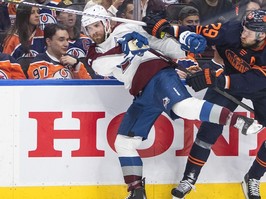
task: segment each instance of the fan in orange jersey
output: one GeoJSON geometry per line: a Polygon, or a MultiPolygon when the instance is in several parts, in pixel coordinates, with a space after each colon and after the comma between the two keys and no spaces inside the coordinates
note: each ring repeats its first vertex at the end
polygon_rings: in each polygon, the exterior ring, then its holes
{"type": "Polygon", "coordinates": [[[44,33],[44,39],[46,43],[47,49],[45,53],[38,54],[33,60],[29,67],[27,71],[29,79],[91,79],[91,78],[86,69],[83,63],[80,62],[78,58],[66,54],[69,46],[69,35],[67,31],[66,27],[60,24],[50,24],[45,26],[44,33]]]}
{"type": "Polygon", "coordinates": [[[3,43],[3,53],[9,54],[16,59],[20,57],[35,57],[39,53],[45,52],[45,46],[43,38],[43,31],[38,28],[40,19],[39,8],[35,7],[30,7],[23,4],[20,4],[17,9],[15,24],[11,26],[3,43]]]}
{"type": "Polygon", "coordinates": [[[26,79],[25,75],[21,67],[18,63],[16,63],[15,59],[9,55],[5,54],[0,52],[0,79],[26,79]]]}

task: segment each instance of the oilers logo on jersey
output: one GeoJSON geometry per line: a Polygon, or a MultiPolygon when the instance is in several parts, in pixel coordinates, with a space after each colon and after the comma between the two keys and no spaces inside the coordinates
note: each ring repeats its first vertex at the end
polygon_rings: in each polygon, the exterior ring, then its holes
{"type": "Polygon", "coordinates": [[[75,57],[81,58],[86,56],[84,52],[84,51],[79,48],[74,47],[69,49],[68,48],[67,54],[68,54],[75,57]]]}
{"type": "Polygon", "coordinates": [[[41,30],[44,30],[45,24],[56,23],[57,23],[56,19],[52,14],[48,13],[41,13],[40,16],[40,24],[39,26],[41,30]]]}
{"type": "Polygon", "coordinates": [[[59,70],[53,74],[53,79],[73,79],[72,75],[69,69],[63,68],[59,70]]]}

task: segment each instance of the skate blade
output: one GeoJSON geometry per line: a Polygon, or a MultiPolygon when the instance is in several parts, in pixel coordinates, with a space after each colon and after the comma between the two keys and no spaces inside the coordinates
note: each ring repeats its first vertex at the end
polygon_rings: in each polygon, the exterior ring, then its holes
{"type": "Polygon", "coordinates": [[[248,196],[246,189],[246,184],[243,180],[241,184],[241,185],[245,198],[245,199],[249,199],[248,196]]]}

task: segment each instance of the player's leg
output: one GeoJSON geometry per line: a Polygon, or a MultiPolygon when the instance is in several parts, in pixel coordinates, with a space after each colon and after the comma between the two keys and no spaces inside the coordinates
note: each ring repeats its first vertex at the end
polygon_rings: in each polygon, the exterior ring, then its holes
{"type": "Polygon", "coordinates": [[[260,178],[265,174],[266,170],[266,141],[264,141],[261,146],[257,154],[256,158],[253,163],[248,172],[244,177],[244,179],[242,183],[242,186],[246,199],[259,199],[261,198],[260,193],[260,178]]]}
{"type": "Polygon", "coordinates": [[[180,117],[192,120],[197,120],[214,123],[224,125],[228,125],[233,126],[241,131],[241,133],[245,135],[258,133],[263,127],[262,125],[258,124],[257,120],[252,119],[238,114],[233,112],[226,108],[209,102],[205,100],[201,100],[193,97],[184,99],[184,100],[175,104],[172,108],[173,112],[180,117]]]}
{"type": "MultiPolygon", "coordinates": [[[[223,125],[220,125],[208,122],[203,122],[200,127],[198,132],[197,137],[193,144],[188,157],[186,166],[183,177],[181,181],[177,187],[172,190],[172,195],[178,198],[183,198],[187,194],[193,189],[195,188],[195,184],[200,174],[201,170],[207,161],[209,157],[211,150],[212,145],[213,145],[221,134],[223,130],[223,125]]],[[[208,89],[204,97],[207,100],[211,102],[215,102],[220,105],[224,106],[231,110],[235,110],[237,105],[226,98],[224,98],[211,89],[208,89]]]]}
{"type": "MultiPolygon", "coordinates": [[[[246,199],[259,199],[261,198],[260,193],[260,181],[261,177],[265,174],[266,170],[266,140],[265,140],[260,147],[260,148],[252,165],[249,170],[244,177],[244,179],[242,183],[242,186],[246,199]]],[[[266,105],[265,93],[264,95],[260,95],[261,97],[257,98],[253,96],[253,99],[252,99],[254,107],[255,113],[255,115],[259,122],[266,126],[266,110],[265,103],[266,105]]],[[[259,95],[260,94],[258,92],[257,95],[259,95]]]]}
{"type": "Polygon", "coordinates": [[[122,121],[118,130],[118,134],[115,141],[115,148],[118,155],[125,183],[128,185],[128,189],[129,195],[126,199],[146,199],[145,184],[142,172],[143,172],[143,164],[141,158],[138,153],[137,150],[142,141],[146,139],[150,130],[153,125],[155,121],[162,112],[160,109],[154,108],[152,100],[148,101],[146,99],[146,94],[149,93],[149,86],[146,91],[142,93],[143,95],[136,98],[133,103],[129,108],[126,113],[122,121]]]}
{"type": "Polygon", "coordinates": [[[151,99],[146,99],[149,100],[153,99],[158,101],[158,107],[161,106],[162,110],[168,114],[173,120],[175,115],[176,115],[185,119],[205,121],[223,125],[228,125],[233,126],[237,128],[244,134],[251,134],[259,132],[262,128],[262,125],[258,124],[256,120],[249,118],[243,116],[236,113],[231,112],[229,109],[210,102],[192,97],[189,93],[186,88],[182,83],[175,70],[170,68],[169,69],[165,69],[156,74],[151,82],[154,82],[155,90],[154,94],[150,95],[151,99]]]}
{"type": "Polygon", "coordinates": [[[144,184],[144,180],[142,176],[142,170],[143,164],[141,159],[137,151],[137,149],[141,143],[142,141],[142,137],[136,136],[138,137],[131,137],[118,134],[115,141],[115,148],[117,153],[118,153],[120,165],[121,165],[122,171],[124,178],[125,183],[129,186],[128,187],[127,191],[129,192],[127,199],[145,199],[146,196],[144,184]]]}
{"type": "Polygon", "coordinates": [[[203,122],[200,127],[196,138],[191,148],[187,161],[183,177],[179,184],[176,188],[172,189],[172,195],[178,198],[182,198],[187,194],[193,189],[195,189],[195,185],[200,174],[201,170],[204,166],[208,159],[210,154],[212,145],[215,143],[218,138],[222,133],[223,127],[223,125],[220,125],[212,123],[207,122],[203,122]]]}

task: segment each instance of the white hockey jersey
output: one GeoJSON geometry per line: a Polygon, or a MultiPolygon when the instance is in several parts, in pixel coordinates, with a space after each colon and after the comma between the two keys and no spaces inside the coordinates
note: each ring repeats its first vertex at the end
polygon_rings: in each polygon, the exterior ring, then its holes
{"type": "Polygon", "coordinates": [[[149,51],[146,51],[143,56],[136,56],[130,61],[132,62],[125,61],[125,54],[121,50],[121,46],[117,44],[117,38],[121,38],[126,34],[134,31],[139,33],[148,38],[149,46],[153,49],[161,51],[165,55],[174,59],[181,58],[185,58],[185,52],[181,50],[180,46],[177,41],[171,38],[158,39],[150,35],[140,26],[133,24],[127,24],[123,23],[123,24],[118,25],[104,42],[98,45],[93,45],[91,46],[87,55],[88,63],[93,69],[97,74],[104,76],[113,76],[118,80],[124,83],[126,89],[130,89],[130,93],[133,95],[137,95],[139,91],[141,91],[152,77],[159,71],[164,68],[169,66],[169,64],[149,51]]]}

